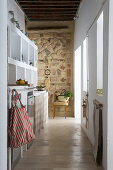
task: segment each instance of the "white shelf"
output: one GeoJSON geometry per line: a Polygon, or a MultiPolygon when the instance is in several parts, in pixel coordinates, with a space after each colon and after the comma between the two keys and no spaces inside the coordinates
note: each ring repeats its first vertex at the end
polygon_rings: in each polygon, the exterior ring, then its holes
{"type": "Polygon", "coordinates": [[[33,65],[34,67],[34,60],[35,56],[34,52],[34,48],[29,44],[29,65],[31,61],[33,65]]]}
{"type": "Polygon", "coordinates": [[[30,70],[37,71],[37,68],[29,65],[20,61],[18,61],[9,57],[8,58],[8,63],[13,65],[22,67],[30,70]]]}
{"type": "Polygon", "coordinates": [[[17,66],[17,74],[16,78],[17,80],[20,79],[25,80],[26,77],[25,72],[25,68],[23,67],[17,66]]]}
{"type": "Polygon", "coordinates": [[[28,61],[28,45],[27,40],[26,42],[23,38],[22,41],[22,55],[21,53],[22,57],[22,62],[26,62],[24,63],[29,64],[28,61]]]}
{"type": "Polygon", "coordinates": [[[15,84],[15,80],[17,79],[16,76],[16,66],[11,64],[8,64],[8,83],[15,84]]]}
{"type": "Polygon", "coordinates": [[[37,46],[26,36],[13,24],[11,24],[10,28],[8,25],[8,83],[14,83],[17,81],[15,80],[22,79],[28,81],[28,83],[33,83],[31,84],[37,85],[37,46]],[[33,65],[30,65],[30,61],[31,63],[33,65]]]}
{"type": "Polygon", "coordinates": [[[17,35],[21,37],[26,41],[32,46],[35,47],[33,48],[37,50],[37,46],[25,35],[16,27],[15,28],[14,24],[11,24],[11,28],[10,26],[11,31],[16,33],[17,35]]]}
{"type": "Polygon", "coordinates": [[[11,58],[15,59],[19,61],[21,60],[21,37],[16,34],[12,32],[11,33],[10,39],[11,37],[10,41],[11,51],[11,58]]]}

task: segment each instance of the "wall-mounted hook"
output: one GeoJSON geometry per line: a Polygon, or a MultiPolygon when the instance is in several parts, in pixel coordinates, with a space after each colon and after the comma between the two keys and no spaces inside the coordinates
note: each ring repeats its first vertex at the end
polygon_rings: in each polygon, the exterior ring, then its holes
{"type": "Polygon", "coordinates": [[[9,11],[8,13],[12,15],[14,19],[14,11],[9,11]]]}

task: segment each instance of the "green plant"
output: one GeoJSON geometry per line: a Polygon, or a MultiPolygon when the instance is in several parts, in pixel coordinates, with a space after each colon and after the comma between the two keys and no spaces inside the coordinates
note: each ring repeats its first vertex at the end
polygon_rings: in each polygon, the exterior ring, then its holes
{"type": "Polygon", "coordinates": [[[67,100],[68,96],[69,98],[73,97],[73,94],[69,91],[65,91],[64,94],[64,96],[67,100]]]}
{"type": "Polygon", "coordinates": [[[67,99],[73,97],[73,95],[70,91],[66,91],[64,88],[60,93],[60,96],[63,96],[67,99]]]}
{"type": "Polygon", "coordinates": [[[45,86],[44,85],[40,85],[39,88],[45,88],[45,86]]]}

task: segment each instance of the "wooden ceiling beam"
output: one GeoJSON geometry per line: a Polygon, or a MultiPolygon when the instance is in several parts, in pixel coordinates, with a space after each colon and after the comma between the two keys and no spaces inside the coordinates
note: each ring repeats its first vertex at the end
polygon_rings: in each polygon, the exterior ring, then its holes
{"type": "Polygon", "coordinates": [[[18,3],[25,13],[26,17],[29,21],[68,21],[72,20],[76,17],[79,6],[82,0],[14,0],[18,3]]]}
{"type": "MultiPolygon", "coordinates": [[[[52,14],[50,15],[54,14],[58,15],[63,14],[61,15],[70,14],[68,15],[72,14],[76,14],[76,10],[71,11],[73,10],[69,11],[65,11],[61,10],[63,11],[46,11],[46,14],[52,14]]],[[[45,16],[45,11],[41,11],[43,10],[39,11],[34,11],[36,12],[32,11],[27,11],[26,13],[27,15],[31,15],[44,14],[45,16]]]]}
{"type": "Polygon", "coordinates": [[[32,11],[36,10],[40,10],[38,9],[42,10],[40,9],[45,10],[52,10],[50,9],[55,10],[64,10],[64,9],[68,10],[71,9],[69,10],[73,9],[71,10],[77,9],[79,8],[71,6],[65,7],[66,6],[62,7],[58,6],[58,7],[53,6],[51,7],[47,7],[49,8],[42,6],[37,6],[36,8],[36,6],[32,8],[30,7],[21,7],[25,10],[34,10],[32,11]]]}
{"type": "MultiPolygon", "coordinates": [[[[64,14],[60,13],[56,14],[57,13],[50,14],[52,13],[46,13],[46,16],[75,16],[75,13],[71,13],[67,14],[66,13],[64,14]]],[[[39,13],[36,14],[34,15],[35,14],[31,15],[33,14],[28,14],[28,17],[32,17],[33,16],[38,17],[45,16],[44,12],[43,14],[39,13]]]]}
{"type": "Polygon", "coordinates": [[[36,10],[38,9],[32,9],[34,8],[30,9],[26,9],[25,12],[28,13],[35,13],[36,11],[36,13],[40,12],[44,12],[46,15],[46,12],[53,12],[54,13],[59,12],[63,12],[63,13],[68,11],[69,12],[75,12],[78,10],[76,9],[69,9],[71,8],[67,9],[62,9],[64,10],[60,9],[53,9],[43,8],[36,10]]]}
{"type": "Polygon", "coordinates": [[[41,4],[35,4],[37,5],[33,4],[29,5],[31,4],[27,5],[22,5],[21,4],[22,8],[27,8],[31,7],[35,8],[39,7],[37,8],[44,7],[57,7],[55,8],[60,7],[69,7],[78,8],[79,5],[73,4],[59,4],[61,5],[57,4],[43,4],[39,5],[41,4]]]}
{"type": "Polygon", "coordinates": [[[51,26],[47,27],[28,27],[27,30],[29,31],[33,30],[31,31],[36,31],[39,30],[37,31],[42,30],[47,30],[58,29],[56,30],[63,29],[68,29],[68,26],[51,26]]]}
{"type": "Polygon", "coordinates": [[[64,15],[59,16],[55,16],[51,15],[53,16],[49,15],[45,15],[47,16],[30,16],[31,19],[35,18],[33,19],[37,18],[35,19],[40,18],[38,19],[43,18],[41,19],[46,18],[74,18],[74,15],[68,15],[62,16],[64,15]]]}
{"type": "Polygon", "coordinates": [[[55,19],[59,18],[58,19],[72,18],[73,20],[74,16],[75,15],[68,16],[64,15],[66,16],[50,16],[52,15],[48,16],[44,15],[46,16],[31,16],[30,19],[52,19],[50,18],[55,19]]]}
{"type": "Polygon", "coordinates": [[[57,32],[55,31],[59,32],[62,32],[70,30],[69,29],[69,27],[65,26],[59,27],[55,26],[57,27],[53,26],[55,27],[28,27],[27,30],[28,33],[33,33],[46,32],[44,33],[49,32],[57,32]]]}
{"type": "Polygon", "coordinates": [[[57,3],[55,2],[60,3],[71,2],[80,3],[81,0],[16,0],[20,3],[30,3],[28,2],[36,3],[34,2],[39,3],[51,3],[49,2],[53,3],[57,3]]]}
{"type": "Polygon", "coordinates": [[[46,19],[40,19],[36,18],[38,19],[31,19],[30,22],[34,21],[33,22],[37,21],[41,21],[45,22],[44,21],[46,22],[49,21],[47,22],[52,21],[74,21],[72,20],[74,19],[70,18],[61,19],[63,18],[52,19],[54,18],[46,19]]]}
{"type": "Polygon", "coordinates": [[[78,6],[79,4],[80,3],[72,2],[59,2],[61,3],[53,2],[55,3],[51,2],[47,3],[47,2],[40,3],[36,2],[38,3],[34,2],[36,3],[30,2],[26,2],[22,3],[18,3],[22,6],[55,6],[53,5],[58,6],[64,6],[62,5],[66,6],[70,5],[69,6],[71,5],[72,6],[78,6]]]}

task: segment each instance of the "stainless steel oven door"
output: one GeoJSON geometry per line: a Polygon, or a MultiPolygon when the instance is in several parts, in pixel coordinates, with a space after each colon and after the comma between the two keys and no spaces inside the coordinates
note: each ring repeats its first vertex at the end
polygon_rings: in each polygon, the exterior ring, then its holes
{"type": "Polygon", "coordinates": [[[31,92],[28,92],[27,99],[27,110],[29,114],[29,117],[33,117],[32,116],[34,117],[34,100],[33,91],[29,91],[31,92]]]}

